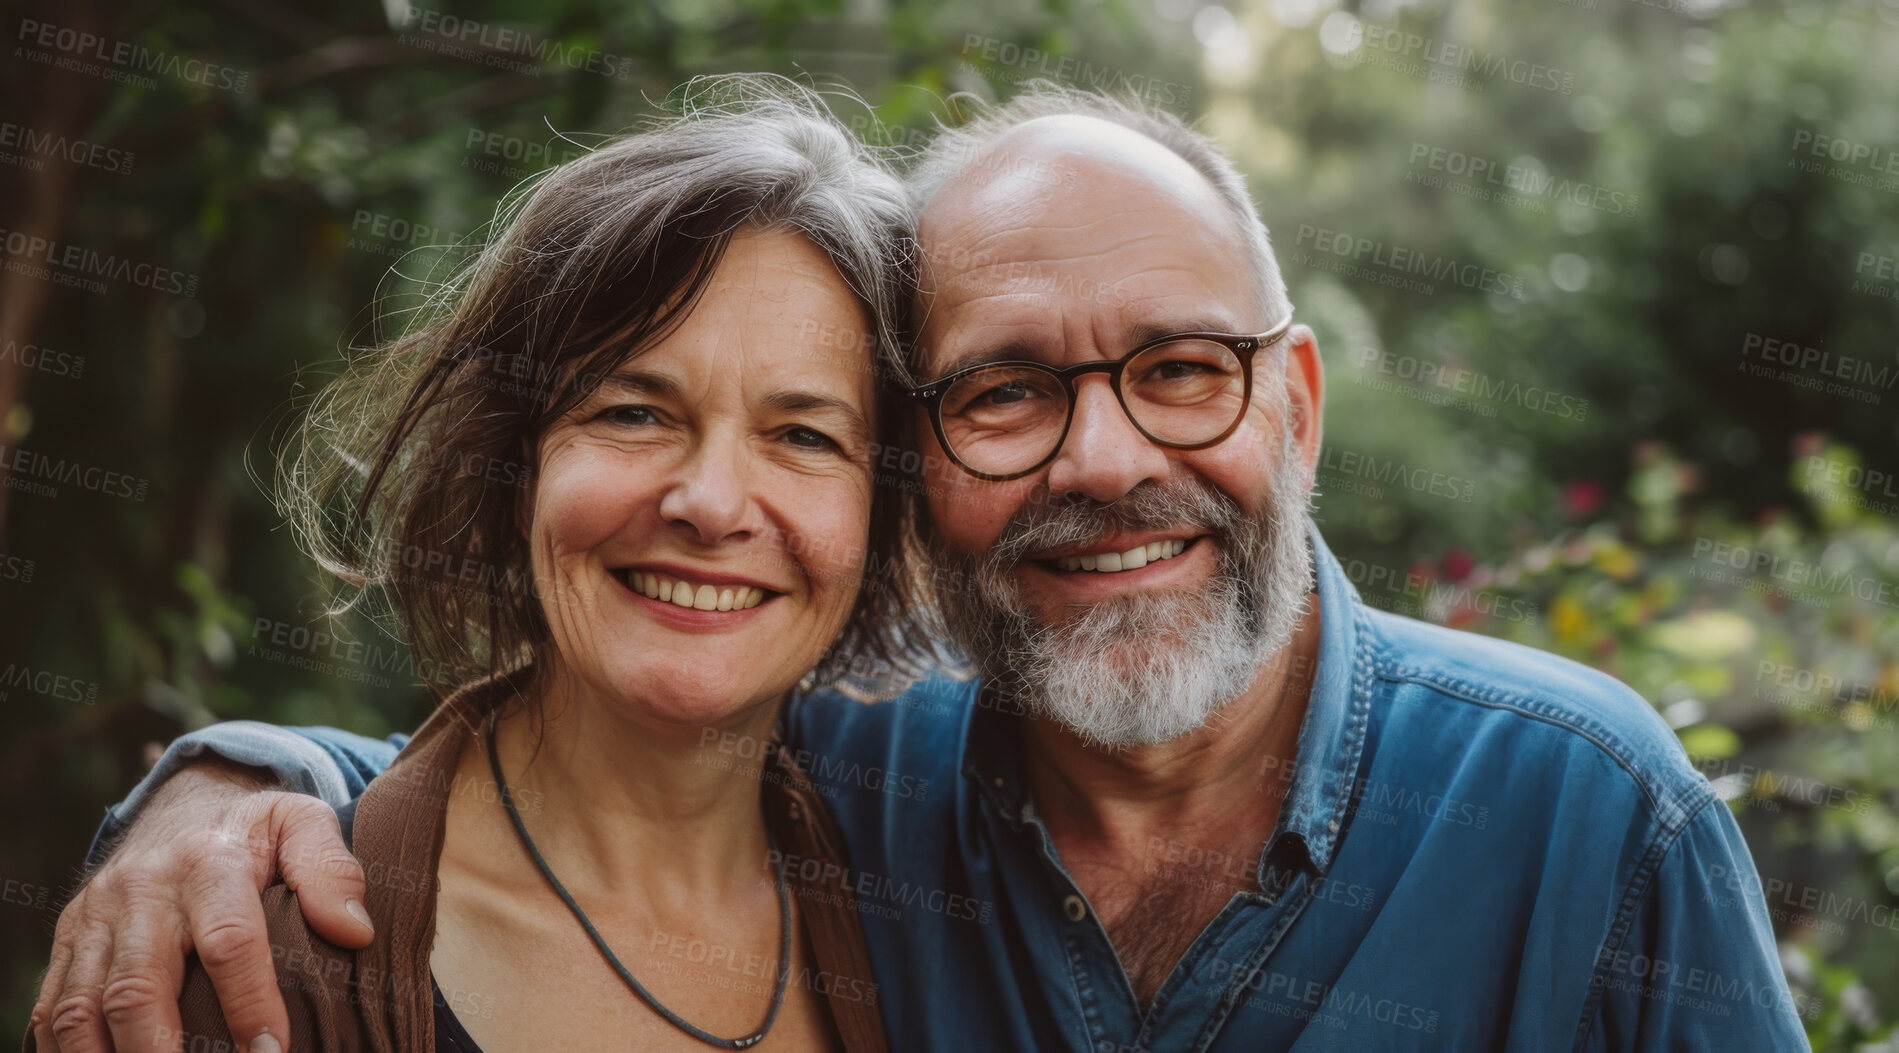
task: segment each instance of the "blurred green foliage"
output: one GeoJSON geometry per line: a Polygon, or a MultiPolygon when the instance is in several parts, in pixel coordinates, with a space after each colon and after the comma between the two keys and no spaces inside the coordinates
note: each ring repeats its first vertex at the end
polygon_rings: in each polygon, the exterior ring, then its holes
{"type": "Polygon", "coordinates": [[[921,143],[952,92],[1004,97],[1029,78],[1129,90],[1203,121],[1251,177],[1303,321],[1318,332],[1330,380],[1319,518],[1370,602],[1568,654],[1621,677],[1654,702],[1743,821],[1816,1049],[1851,1050],[1890,1034],[1899,1008],[1899,737],[1899,599],[1899,496],[1867,481],[1899,468],[1895,285],[1865,260],[1899,256],[1899,175],[1814,155],[1815,137],[1899,149],[1899,3],[1859,2],[1531,2],[1047,0],[1036,6],[908,0],[724,0],[715,3],[479,2],[440,6],[107,5],[89,0],[28,15],[248,72],[241,93],[162,76],[150,87],[108,83],[13,55],[0,119],[49,124],[137,157],[129,174],[53,160],[65,203],[0,193],[64,241],[200,275],[194,296],[56,288],[25,330],[35,344],[86,357],[83,377],[40,374],[0,416],[1,442],[148,479],[142,501],[62,487],[56,497],[10,493],[1,552],[34,563],[31,579],[0,582],[4,661],[90,684],[89,701],[4,689],[7,799],[0,1032],[20,1032],[57,904],[96,822],[170,735],[217,718],[332,724],[377,735],[414,725],[424,704],[394,642],[371,625],[317,620],[315,577],[263,497],[272,437],[347,347],[383,336],[510,185],[648,113],[693,73],[768,69],[855,91],[839,110],[867,138],[901,152],[921,143]],[[498,30],[523,31],[580,61],[537,61],[496,43],[498,30]]]}

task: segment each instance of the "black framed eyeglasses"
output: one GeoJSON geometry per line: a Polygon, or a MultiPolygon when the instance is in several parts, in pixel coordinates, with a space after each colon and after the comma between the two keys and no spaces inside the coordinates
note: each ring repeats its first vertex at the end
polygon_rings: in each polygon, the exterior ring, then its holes
{"type": "Polygon", "coordinates": [[[1005,361],[972,366],[908,391],[909,396],[927,407],[938,442],[963,471],[985,481],[1007,481],[1025,476],[1052,461],[1064,443],[1072,421],[1078,377],[1091,373],[1105,373],[1126,415],[1142,435],[1160,446],[1188,450],[1207,448],[1223,441],[1237,428],[1250,401],[1253,354],[1283,338],[1292,326],[1291,312],[1264,333],[1247,335],[1195,332],[1168,335],[1144,343],[1117,360],[1104,360],[1057,368],[1031,361],[1005,361]]]}

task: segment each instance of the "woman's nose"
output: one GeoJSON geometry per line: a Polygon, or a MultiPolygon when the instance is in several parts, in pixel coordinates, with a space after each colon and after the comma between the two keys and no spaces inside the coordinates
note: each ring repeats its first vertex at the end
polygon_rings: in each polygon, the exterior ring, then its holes
{"type": "Polygon", "coordinates": [[[659,509],[660,517],[674,528],[689,532],[699,543],[710,545],[751,536],[750,510],[753,506],[747,448],[741,437],[709,435],[698,441],[679,467],[662,496],[659,509]]]}

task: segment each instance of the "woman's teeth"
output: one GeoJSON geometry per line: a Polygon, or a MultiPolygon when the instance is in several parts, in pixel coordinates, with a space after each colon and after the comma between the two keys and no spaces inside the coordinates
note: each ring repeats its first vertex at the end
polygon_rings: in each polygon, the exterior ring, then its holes
{"type": "Polygon", "coordinates": [[[649,598],[691,609],[724,611],[756,607],[764,598],[765,592],[757,587],[745,586],[716,587],[709,584],[694,584],[646,572],[634,571],[626,575],[628,583],[637,591],[649,598]]]}
{"type": "Polygon", "coordinates": [[[1183,551],[1187,544],[1184,538],[1155,542],[1133,548],[1124,552],[1062,557],[1055,561],[1061,571],[1092,571],[1108,573],[1138,569],[1152,562],[1171,558],[1183,551]]]}

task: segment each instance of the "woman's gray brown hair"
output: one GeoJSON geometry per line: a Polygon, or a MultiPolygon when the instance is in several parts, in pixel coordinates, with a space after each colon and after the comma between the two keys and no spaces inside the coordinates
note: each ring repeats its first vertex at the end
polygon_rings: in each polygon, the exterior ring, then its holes
{"type": "MultiPolygon", "coordinates": [[[[914,282],[913,216],[903,184],[830,113],[820,94],[781,78],[743,75],[697,78],[674,95],[680,111],[637,133],[616,137],[518,187],[497,211],[491,239],[438,291],[406,334],[351,358],[343,375],[319,393],[279,458],[278,501],[308,551],[342,582],[333,613],[379,593],[392,602],[423,679],[438,696],[476,677],[545,667],[550,638],[521,526],[540,436],[616,368],[660,339],[688,314],[739,228],[796,229],[822,248],[862,303],[876,340],[879,450],[893,447],[899,421],[891,394],[909,381],[896,348],[914,282]]],[[[850,623],[818,671],[819,679],[910,667],[912,608],[905,582],[898,495],[880,481],[873,504],[867,575],[850,623]]]]}

